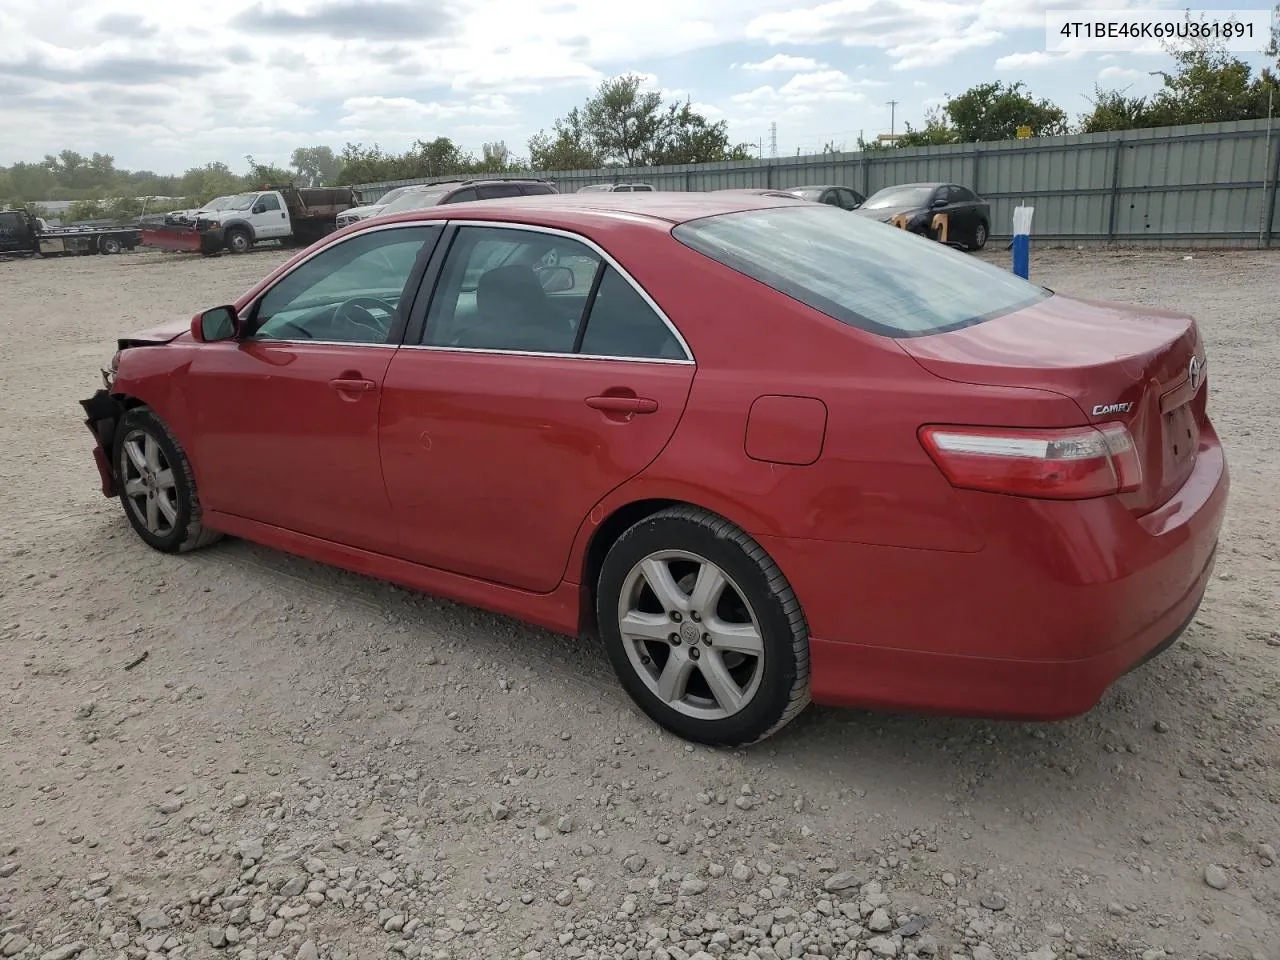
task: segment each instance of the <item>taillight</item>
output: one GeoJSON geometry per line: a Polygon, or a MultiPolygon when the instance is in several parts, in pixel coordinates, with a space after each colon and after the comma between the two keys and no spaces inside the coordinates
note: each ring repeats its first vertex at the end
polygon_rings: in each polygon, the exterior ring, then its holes
{"type": "Polygon", "coordinates": [[[1137,490],[1142,482],[1141,460],[1129,430],[1119,422],[1093,427],[1042,429],[942,426],[921,427],[920,438],[924,447],[951,484],[960,488],[1035,498],[1072,500],[1100,497],[1137,490]]]}

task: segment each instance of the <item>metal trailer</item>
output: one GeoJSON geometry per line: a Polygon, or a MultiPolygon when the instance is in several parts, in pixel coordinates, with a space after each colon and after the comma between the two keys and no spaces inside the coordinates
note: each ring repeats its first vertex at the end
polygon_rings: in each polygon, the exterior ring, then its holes
{"type": "Polygon", "coordinates": [[[139,227],[110,225],[80,225],[63,228],[45,228],[40,219],[26,210],[0,211],[0,256],[39,256],[46,257],[76,255],[115,254],[134,249],[142,242],[142,231],[139,227]]]}

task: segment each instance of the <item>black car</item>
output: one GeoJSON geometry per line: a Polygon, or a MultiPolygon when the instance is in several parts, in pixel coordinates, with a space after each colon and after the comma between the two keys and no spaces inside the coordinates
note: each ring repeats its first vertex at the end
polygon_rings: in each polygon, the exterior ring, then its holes
{"type": "Polygon", "coordinates": [[[933,227],[935,214],[948,214],[946,241],[971,250],[981,250],[988,238],[990,229],[990,205],[968,188],[954,183],[914,183],[887,187],[875,193],[857,210],[858,214],[889,222],[900,215],[908,218],[906,230],[938,240],[944,239],[940,230],[933,227]]]}
{"type": "Polygon", "coordinates": [[[746,193],[767,196],[782,197],[794,197],[813,202],[817,202],[839,207],[850,211],[859,209],[866,199],[861,193],[846,186],[834,185],[809,186],[774,188],[725,188],[715,192],[725,192],[746,193]]]}

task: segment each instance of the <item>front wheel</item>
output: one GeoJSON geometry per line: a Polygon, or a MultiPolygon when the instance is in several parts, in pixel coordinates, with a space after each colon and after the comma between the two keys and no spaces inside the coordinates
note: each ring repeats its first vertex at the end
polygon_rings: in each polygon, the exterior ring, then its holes
{"type": "Polygon", "coordinates": [[[242,254],[248,252],[252,245],[252,240],[249,234],[243,230],[236,229],[229,232],[226,237],[226,248],[233,254],[242,254]]]}
{"type": "Polygon", "coordinates": [[[104,237],[101,242],[101,253],[108,255],[112,255],[119,254],[122,250],[122,243],[117,237],[104,237]]]}
{"type": "Polygon", "coordinates": [[[165,423],[146,406],[128,410],[117,427],[113,458],[117,484],[127,518],[141,539],[155,549],[170,553],[183,552],[209,545],[222,536],[201,526],[202,513],[192,470],[185,453],[165,423]]]}
{"type": "Polygon", "coordinates": [[[597,618],[609,657],[623,687],[647,716],[682,738],[712,745],[739,746],[766,738],[794,719],[809,702],[808,630],[798,600],[778,567],[748,534],[722,518],[695,507],[673,507],[642,520],[619,537],[604,561],[596,592],[597,618]]]}

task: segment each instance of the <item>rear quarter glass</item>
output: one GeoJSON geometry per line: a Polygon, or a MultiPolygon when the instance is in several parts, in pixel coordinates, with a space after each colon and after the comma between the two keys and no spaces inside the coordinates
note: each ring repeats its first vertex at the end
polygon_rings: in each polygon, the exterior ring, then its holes
{"type": "Polygon", "coordinates": [[[673,228],[673,237],[690,248],[848,325],[883,336],[898,338],[923,336],[955,330],[1025,308],[1052,296],[1050,291],[958,251],[900,229],[829,206],[819,204],[736,212],[689,221],[673,228]]]}

